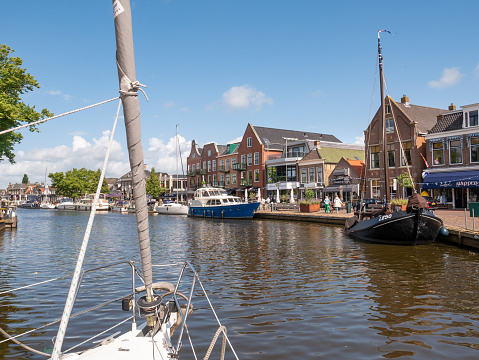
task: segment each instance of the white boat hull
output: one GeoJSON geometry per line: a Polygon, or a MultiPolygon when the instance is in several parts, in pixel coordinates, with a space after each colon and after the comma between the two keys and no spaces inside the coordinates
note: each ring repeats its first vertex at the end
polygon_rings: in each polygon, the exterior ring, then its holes
{"type": "Polygon", "coordinates": [[[156,211],[158,214],[169,215],[187,215],[188,213],[189,207],[185,205],[181,204],[174,203],[170,203],[168,204],[163,204],[159,206],[156,207],[156,211]]]}

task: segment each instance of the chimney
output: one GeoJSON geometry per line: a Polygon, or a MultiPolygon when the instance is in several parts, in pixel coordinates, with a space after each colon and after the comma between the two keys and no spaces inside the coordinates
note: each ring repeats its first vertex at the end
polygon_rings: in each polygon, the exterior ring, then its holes
{"type": "Polygon", "coordinates": [[[456,107],[452,102],[448,109],[452,111],[456,110],[456,107]]]}
{"type": "Polygon", "coordinates": [[[406,96],[406,95],[403,95],[402,99],[401,97],[401,103],[407,105],[409,105],[409,97],[406,96]]]}
{"type": "Polygon", "coordinates": [[[319,140],[315,140],[314,142],[314,146],[318,149],[320,149],[320,141],[319,140]]]}

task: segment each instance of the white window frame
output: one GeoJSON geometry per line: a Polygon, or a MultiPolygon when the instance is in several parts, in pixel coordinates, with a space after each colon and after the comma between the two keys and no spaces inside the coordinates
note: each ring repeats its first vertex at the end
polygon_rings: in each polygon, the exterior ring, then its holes
{"type": "Polygon", "coordinates": [[[247,140],[247,147],[252,147],[252,137],[248,137],[247,140]]]}
{"type": "Polygon", "coordinates": [[[259,165],[259,152],[255,152],[254,155],[254,165],[259,165]]]}

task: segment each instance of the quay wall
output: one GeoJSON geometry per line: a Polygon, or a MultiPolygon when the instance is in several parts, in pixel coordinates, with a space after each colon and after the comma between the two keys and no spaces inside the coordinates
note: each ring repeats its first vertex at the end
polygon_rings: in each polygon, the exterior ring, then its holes
{"type": "MultiPolygon", "coordinates": [[[[341,212],[337,214],[311,213],[303,213],[292,211],[276,211],[272,212],[266,211],[258,211],[253,218],[274,220],[301,221],[313,222],[332,225],[344,226],[346,219],[352,215],[341,212]]],[[[461,247],[465,247],[474,250],[479,251],[479,231],[470,229],[462,228],[454,224],[457,219],[450,218],[446,215],[442,216],[438,214],[444,221],[444,226],[448,229],[449,233],[447,237],[439,235],[436,241],[461,247]]]]}

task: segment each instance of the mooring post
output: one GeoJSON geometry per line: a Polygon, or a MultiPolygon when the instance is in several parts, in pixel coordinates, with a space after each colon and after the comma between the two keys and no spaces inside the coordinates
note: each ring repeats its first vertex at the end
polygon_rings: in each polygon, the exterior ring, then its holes
{"type": "Polygon", "coordinates": [[[465,227],[467,230],[467,210],[465,207],[465,227]]]}

